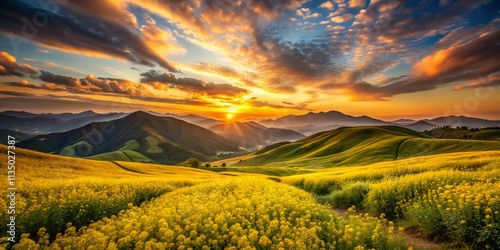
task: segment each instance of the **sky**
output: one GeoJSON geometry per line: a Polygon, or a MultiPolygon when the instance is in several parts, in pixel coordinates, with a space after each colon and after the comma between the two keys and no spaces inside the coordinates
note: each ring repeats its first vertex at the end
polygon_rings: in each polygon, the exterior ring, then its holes
{"type": "Polygon", "coordinates": [[[440,0],[408,1],[386,0],[257,0],[253,1],[231,0],[144,0],[140,1],[126,0],[9,0],[0,2],[0,110],[22,110],[37,113],[79,112],[89,110],[102,113],[147,110],[163,113],[195,114],[222,119],[231,116],[238,120],[275,118],[283,116],[333,110],[353,115],[365,115],[386,120],[405,118],[419,119],[450,115],[463,115],[500,120],[500,1],[440,0]]]}

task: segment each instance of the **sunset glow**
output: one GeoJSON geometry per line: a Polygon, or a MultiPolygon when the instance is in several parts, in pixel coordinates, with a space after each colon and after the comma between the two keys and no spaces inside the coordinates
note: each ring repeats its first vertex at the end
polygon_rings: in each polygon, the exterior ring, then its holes
{"type": "Polygon", "coordinates": [[[86,110],[101,112],[129,112],[137,110],[148,110],[163,113],[196,114],[218,119],[235,120],[262,119],[324,111],[337,110],[354,115],[367,115],[381,119],[428,118],[451,114],[500,119],[500,107],[497,96],[500,89],[500,44],[500,4],[496,1],[450,1],[439,0],[415,2],[385,0],[373,1],[344,0],[228,1],[148,1],[118,0],[94,1],[73,0],[60,3],[54,9],[37,1],[1,1],[0,6],[0,97],[2,110],[23,110],[37,113],[50,112],[80,112],[86,110]],[[34,16],[47,16],[46,22],[34,21],[34,16]],[[479,104],[468,108],[471,99],[479,104]]]}

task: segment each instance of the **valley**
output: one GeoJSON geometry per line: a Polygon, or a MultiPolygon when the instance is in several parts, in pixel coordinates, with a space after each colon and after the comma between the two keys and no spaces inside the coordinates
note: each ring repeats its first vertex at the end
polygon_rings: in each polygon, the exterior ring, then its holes
{"type": "MultiPolygon", "coordinates": [[[[16,143],[16,170],[18,182],[16,227],[18,232],[29,233],[19,238],[15,245],[3,240],[0,245],[9,249],[51,249],[60,247],[113,249],[148,248],[243,249],[252,246],[264,249],[275,246],[296,249],[358,249],[362,247],[380,249],[425,249],[428,245],[435,249],[452,249],[465,246],[473,248],[498,247],[497,236],[500,207],[500,190],[497,183],[500,177],[500,142],[495,139],[496,128],[468,130],[459,128],[441,127],[425,133],[394,125],[341,127],[305,136],[291,130],[270,128],[253,122],[236,122],[211,126],[211,130],[168,116],[159,116],[144,112],[135,112],[121,118],[105,122],[96,122],[66,132],[27,136],[19,131],[16,135],[26,139],[16,143]],[[188,158],[201,161],[198,168],[174,166],[188,158]],[[472,135],[465,140],[463,134],[472,135]]],[[[8,147],[1,145],[0,156],[6,158],[8,147]]],[[[4,226],[10,217],[3,212],[0,218],[4,226]]],[[[7,204],[2,197],[0,204],[7,204]]]]}

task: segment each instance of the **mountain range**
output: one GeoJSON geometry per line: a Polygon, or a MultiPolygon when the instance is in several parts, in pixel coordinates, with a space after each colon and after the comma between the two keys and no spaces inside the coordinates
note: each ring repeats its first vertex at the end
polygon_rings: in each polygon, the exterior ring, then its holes
{"type": "MultiPolygon", "coordinates": [[[[500,120],[492,120],[463,116],[446,116],[422,120],[402,119],[391,121],[385,121],[367,116],[351,116],[338,111],[329,111],[316,113],[312,112],[302,115],[289,115],[278,118],[258,121],[253,121],[270,129],[274,128],[290,130],[298,132],[302,134],[309,135],[319,132],[347,126],[374,126],[395,125],[418,131],[430,130],[434,128],[443,126],[477,128],[500,126],[500,120]]],[[[111,121],[125,116],[129,113],[115,113],[99,114],[92,111],[87,111],[75,114],[71,113],[53,114],[49,113],[41,114],[37,114],[21,111],[5,111],[0,113],[0,129],[4,129],[31,134],[42,134],[67,131],[73,129],[86,125],[92,122],[111,121]]],[[[154,116],[171,117],[209,129],[221,130],[229,122],[192,114],[186,115],[182,115],[167,113],[164,114],[151,111],[147,111],[154,116]]],[[[255,128],[255,124],[246,124],[255,128]]],[[[221,132],[227,135],[226,131],[219,131],[221,132]]]]}
{"type": "Polygon", "coordinates": [[[120,118],[126,116],[128,113],[115,113],[99,114],[92,111],[86,111],[79,113],[69,113],[53,114],[51,113],[37,114],[21,111],[5,111],[0,113],[0,129],[4,129],[14,131],[31,134],[42,134],[67,131],[73,129],[86,125],[92,122],[97,122],[108,121],[120,118]]]}
{"type": "Polygon", "coordinates": [[[285,141],[294,141],[302,138],[305,136],[292,130],[276,128],[269,128],[255,122],[228,122],[226,123],[220,124],[210,127],[209,129],[231,140],[239,142],[241,146],[249,148],[264,146],[285,141]]]}
{"type": "Polygon", "coordinates": [[[20,142],[17,146],[38,151],[63,155],[104,159],[119,157],[133,161],[150,161],[167,164],[175,164],[194,156],[200,160],[206,160],[222,151],[238,151],[238,144],[199,126],[171,117],[159,117],[141,111],[137,111],[122,118],[106,122],[95,122],[79,128],[64,132],[42,135],[20,142]]]}
{"type": "MultiPolygon", "coordinates": [[[[291,115],[272,120],[240,122],[236,121],[223,121],[196,115],[188,115],[162,114],[147,112],[97,114],[92,111],[87,111],[75,114],[70,113],[54,114],[36,114],[19,111],[5,111],[0,113],[0,135],[14,135],[19,142],[17,146],[49,153],[105,160],[121,160],[175,164],[192,157],[205,161],[221,154],[241,153],[241,149],[254,150],[262,147],[266,149],[294,145],[307,139],[304,135],[315,135],[332,131],[336,129],[341,130],[347,127],[385,126],[393,129],[400,128],[406,131],[430,131],[429,135],[436,137],[464,139],[480,139],[497,138],[497,131],[482,132],[466,131],[464,127],[472,128],[500,126],[500,121],[495,121],[463,116],[451,116],[420,120],[402,119],[390,122],[383,121],[366,116],[350,116],[337,111],[315,113],[311,112],[304,115],[291,115]],[[462,128],[461,132],[436,133],[435,127],[445,128],[449,126],[462,128]]],[[[412,135],[423,138],[429,136],[417,133],[412,135]]],[[[370,155],[366,151],[363,156],[370,155]]],[[[352,137],[358,136],[353,133],[352,137]]]]}
{"type": "Polygon", "coordinates": [[[293,130],[308,135],[341,127],[370,126],[392,126],[394,125],[411,129],[417,131],[421,131],[430,130],[436,127],[443,126],[461,127],[466,126],[470,128],[479,128],[500,126],[500,120],[489,120],[464,116],[445,116],[432,119],[415,120],[407,119],[401,119],[390,122],[384,121],[367,116],[355,116],[347,115],[338,111],[331,111],[327,112],[317,112],[319,113],[310,112],[304,115],[290,115],[272,120],[262,120],[259,123],[269,127],[284,128],[293,130]]]}

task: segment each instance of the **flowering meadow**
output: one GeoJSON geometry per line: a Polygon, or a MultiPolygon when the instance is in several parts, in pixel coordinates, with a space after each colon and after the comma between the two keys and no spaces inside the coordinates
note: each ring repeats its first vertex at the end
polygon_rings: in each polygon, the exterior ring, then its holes
{"type": "Polygon", "coordinates": [[[329,207],[316,203],[312,195],[296,188],[260,178],[250,177],[237,177],[229,180],[220,180],[177,190],[164,195],[141,207],[134,206],[127,210],[90,224],[79,229],[69,224],[64,234],[58,234],[54,240],[50,240],[45,229],[40,229],[37,241],[25,237],[13,249],[112,249],[405,249],[400,239],[393,234],[394,229],[385,219],[368,216],[348,215],[341,220],[329,207]]]}
{"type": "Polygon", "coordinates": [[[417,228],[422,237],[426,237],[453,247],[463,247],[475,249],[500,249],[500,152],[494,152],[468,153],[457,153],[434,156],[418,157],[400,161],[379,163],[366,166],[328,169],[317,173],[291,176],[281,178],[282,181],[317,194],[317,199],[321,202],[332,204],[336,207],[348,207],[354,204],[373,215],[384,214],[388,219],[402,221],[417,228]]]}
{"type": "MultiPolygon", "coordinates": [[[[9,242],[7,237],[0,238],[0,249],[410,249],[420,249],[404,241],[406,227],[410,227],[423,237],[443,244],[448,249],[500,249],[500,152],[458,153],[421,157],[361,166],[325,168],[307,172],[300,169],[287,171],[288,177],[260,173],[278,171],[282,168],[261,170],[257,167],[242,167],[213,171],[208,168],[191,168],[127,162],[106,162],[47,155],[19,149],[19,173],[31,173],[19,178],[16,200],[16,243],[9,242]],[[342,217],[334,209],[348,209],[342,217]]],[[[1,231],[7,231],[7,192],[3,189],[0,201],[1,231]]]]}

